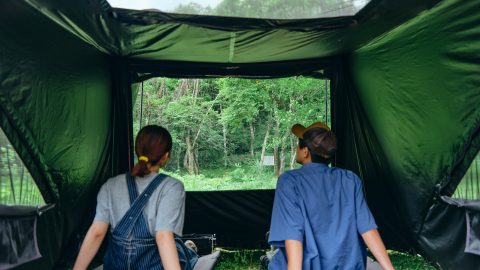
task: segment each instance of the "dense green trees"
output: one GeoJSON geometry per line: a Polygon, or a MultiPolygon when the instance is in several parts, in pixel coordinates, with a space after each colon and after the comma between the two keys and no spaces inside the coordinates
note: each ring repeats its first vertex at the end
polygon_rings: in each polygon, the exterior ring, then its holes
{"type": "Polygon", "coordinates": [[[169,129],[174,139],[174,147],[169,169],[180,171],[185,170],[190,174],[198,174],[202,168],[228,167],[240,163],[256,164],[261,162],[267,153],[274,156],[276,176],[294,165],[297,140],[290,133],[290,127],[295,123],[309,123],[326,120],[327,83],[322,80],[300,77],[292,77],[283,79],[267,80],[252,80],[233,78],[209,79],[179,79],[155,78],[143,83],[143,100],[141,88],[137,93],[134,111],[134,122],[135,132],[139,129],[140,125],[159,124],[169,129]]]}
{"type": "Polygon", "coordinates": [[[0,130],[0,204],[19,205],[40,205],[45,203],[37,187],[29,173],[18,156],[16,152],[1,129],[0,130]]]}
{"type": "Polygon", "coordinates": [[[224,0],[213,7],[199,5],[197,1],[193,1],[187,4],[181,4],[175,8],[174,12],[186,14],[202,14],[228,16],[259,18],[269,18],[284,19],[305,18],[330,17],[336,16],[351,15],[367,2],[364,0],[299,0],[295,1],[289,0],[224,0]]]}

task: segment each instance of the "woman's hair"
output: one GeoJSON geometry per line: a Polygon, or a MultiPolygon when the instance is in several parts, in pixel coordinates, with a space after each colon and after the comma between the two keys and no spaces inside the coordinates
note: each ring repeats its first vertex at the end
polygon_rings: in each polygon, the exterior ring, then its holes
{"type": "Polygon", "coordinates": [[[337,143],[335,135],[332,131],[320,128],[314,128],[309,130],[303,135],[303,139],[299,139],[299,147],[302,148],[307,147],[309,151],[312,158],[312,162],[317,163],[323,163],[328,164],[332,161],[334,156],[337,149],[337,143]]]}
{"type": "Polygon", "coordinates": [[[172,138],[169,132],[164,128],[160,126],[156,125],[149,125],[142,128],[137,135],[135,142],[135,150],[136,154],[139,159],[137,164],[133,168],[131,172],[132,176],[138,176],[142,177],[150,173],[146,163],[153,165],[157,164],[160,160],[166,153],[171,151],[172,145],[172,138]],[[147,162],[144,157],[149,160],[147,162]]]}

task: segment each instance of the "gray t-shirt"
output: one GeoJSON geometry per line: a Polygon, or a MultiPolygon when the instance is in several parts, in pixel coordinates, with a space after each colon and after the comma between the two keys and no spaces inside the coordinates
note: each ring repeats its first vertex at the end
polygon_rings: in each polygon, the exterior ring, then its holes
{"type": "MultiPolygon", "coordinates": [[[[151,196],[144,209],[148,222],[148,227],[153,237],[156,231],[171,231],[181,237],[184,223],[185,203],[185,190],[182,182],[169,176],[167,176],[158,186],[151,196]]],[[[97,198],[97,206],[94,221],[101,221],[110,224],[111,232],[119,222],[130,207],[130,202],[125,174],[121,174],[107,180],[99,191],[97,198]]],[[[159,174],[151,173],[142,177],[135,177],[138,193],[141,194],[152,180],[159,174]]]]}

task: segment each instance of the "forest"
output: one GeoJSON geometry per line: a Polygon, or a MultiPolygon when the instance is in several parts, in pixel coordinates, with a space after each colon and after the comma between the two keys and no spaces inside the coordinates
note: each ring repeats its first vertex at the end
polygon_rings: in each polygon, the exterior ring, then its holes
{"type": "Polygon", "coordinates": [[[254,188],[275,188],[276,177],[283,172],[296,166],[296,157],[297,139],[291,134],[290,127],[296,123],[309,124],[317,121],[330,122],[329,81],[303,77],[286,78],[266,80],[254,80],[234,78],[206,79],[181,79],[155,78],[138,85],[135,100],[133,123],[135,135],[141,126],[152,124],[162,125],[169,130],[173,138],[173,147],[170,161],[165,170],[182,177],[188,190],[249,189],[254,188]]]}
{"type": "Polygon", "coordinates": [[[43,205],[44,203],[43,198],[40,193],[37,186],[26,168],[1,128],[0,129],[0,204],[13,205],[43,205]]]}
{"type": "Polygon", "coordinates": [[[171,12],[185,14],[213,15],[256,18],[271,18],[284,19],[307,18],[332,17],[338,16],[351,15],[355,14],[358,10],[369,2],[368,0],[303,0],[299,1],[285,0],[224,0],[214,6],[204,5],[197,3],[202,1],[193,1],[187,4],[180,4],[171,12]]]}

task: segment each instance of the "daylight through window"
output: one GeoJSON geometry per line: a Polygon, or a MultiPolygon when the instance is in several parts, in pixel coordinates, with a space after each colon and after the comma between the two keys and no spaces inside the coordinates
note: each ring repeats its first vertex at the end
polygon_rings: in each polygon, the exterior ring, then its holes
{"type": "Polygon", "coordinates": [[[476,200],[480,200],[480,151],[476,157],[473,161],[466,173],[457,187],[453,196],[453,198],[459,199],[476,200]]]}
{"type": "Polygon", "coordinates": [[[38,189],[36,184],[28,171],[7,138],[2,129],[0,129],[0,205],[19,205],[36,206],[45,204],[44,200],[38,189]]]}
{"type": "Polygon", "coordinates": [[[237,17],[256,18],[285,19],[319,18],[343,16],[350,16],[355,14],[371,1],[367,0],[269,0],[172,0],[168,1],[150,0],[141,0],[137,1],[125,0],[108,0],[112,7],[140,10],[146,9],[172,13],[203,15],[211,15],[237,17]]]}
{"type": "Polygon", "coordinates": [[[287,170],[297,167],[296,160],[297,139],[290,132],[291,126],[296,123],[307,125],[317,121],[330,122],[330,98],[328,81],[302,77],[292,77],[280,79],[258,80],[232,78],[210,79],[181,79],[155,78],[144,82],[139,88],[135,96],[134,115],[134,135],[143,126],[151,124],[162,125],[169,130],[173,138],[173,147],[170,161],[165,169],[167,173],[183,181],[187,190],[238,190],[275,188],[278,175],[287,170]]]}

